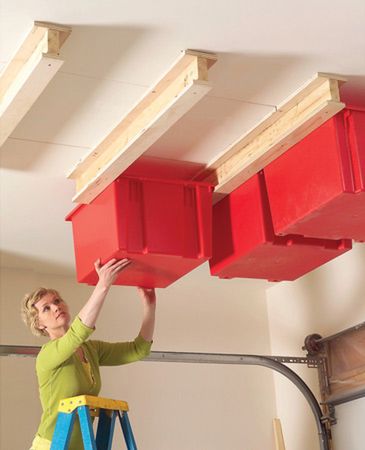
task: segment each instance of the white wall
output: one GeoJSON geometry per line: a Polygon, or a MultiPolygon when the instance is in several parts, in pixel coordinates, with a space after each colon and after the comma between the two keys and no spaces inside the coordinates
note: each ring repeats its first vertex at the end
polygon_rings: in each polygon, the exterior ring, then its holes
{"type": "Polygon", "coordinates": [[[343,404],[336,406],[336,416],[338,423],[337,425],[333,427],[333,437],[336,444],[335,450],[363,450],[365,437],[364,428],[365,404],[365,398],[362,398],[343,404]]]}
{"type": "MultiPolygon", "coordinates": [[[[225,449],[273,450],[272,419],[275,415],[275,399],[272,373],[267,369],[243,366],[196,365],[187,364],[140,362],[133,365],[117,368],[103,368],[103,396],[128,400],[131,408],[131,419],[140,450],[180,450],[225,449]]],[[[208,268],[203,266],[165,290],[158,290],[158,317],[154,350],[270,354],[270,346],[265,296],[263,290],[256,290],[255,283],[239,280],[219,280],[209,276],[208,268]]],[[[28,447],[36,428],[40,414],[33,358],[2,357],[0,363],[2,372],[0,389],[1,399],[0,448],[22,450],[28,447]]],[[[58,288],[71,305],[71,310],[76,313],[90,291],[89,287],[79,286],[70,278],[4,268],[2,272],[1,295],[0,343],[7,344],[40,345],[43,340],[30,335],[19,319],[19,302],[24,293],[41,285],[58,288]]],[[[135,336],[138,331],[141,310],[134,288],[113,287],[97,325],[96,338],[108,340],[126,340],[135,336]]]]}
{"type": "MultiPolygon", "coordinates": [[[[304,355],[301,348],[307,335],[315,333],[327,336],[357,324],[365,320],[365,303],[364,299],[365,285],[365,244],[356,244],[354,249],[295,282],[279,284],[267,290],[267,300],[272,350],[272,354],[287,355],[304,355]]],[[[319,446],[312,414],[301,394],[283,378],[275,374],[275,384],[278,416],[282,421],[284,435],[288,450],[317,450],[319,446]]],[[[353,419],[356,423],[360,408],[362,417],[365,415],[365,402],[361,402],[338,408],[339,422],[333,429],[335,450],[360,450],[365,440],[365,428],[360,426],[350,439],[349,434],[353,428],[348,425],[353,419]],[[341,418],[346,414],[346,420],[341,418]]],[[[294,369],[306,381],[314,392],[318,395],[318,384],[316,370],[301,366],[294,369]]]]}

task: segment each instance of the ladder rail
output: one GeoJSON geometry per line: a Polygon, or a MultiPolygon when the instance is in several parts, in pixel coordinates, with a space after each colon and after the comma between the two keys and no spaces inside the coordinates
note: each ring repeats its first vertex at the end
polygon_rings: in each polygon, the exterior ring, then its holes
{"type": "Polygon", "coordinates": [[[76,411],[73,411],[70,413],[59,412],[57,417],[56,428],[54,428],[58,430],[57,434],[53,436],[50,450],[64,450],[68,449],[72,431],[76,416],[76,411]]]}
{"type": "Polygon", "coordinates": [[[97,431],[96,440],[97,450],[111,450],[116,418],[117,414],[115,410],[112,411],[111,418],[104,409],[101,409],[99,415],[99,421],[97,431]]]}
{"type": "Polygon", "coordinates": [[[77,412],[79,416],[80,424],[84,447],[85,450],[98,450],[96,446],[91,418],[89,409],[87,405],[82,405],[77,408],[77,412]]]}
{"type": "Polygon", "coordinates": [[[135,442],[132,430],[128,416],[128,413],[124,410],[121,415],[119,410],[118,415],[123,432],[128,450],[137,450],[136,442],[135,442]]]}

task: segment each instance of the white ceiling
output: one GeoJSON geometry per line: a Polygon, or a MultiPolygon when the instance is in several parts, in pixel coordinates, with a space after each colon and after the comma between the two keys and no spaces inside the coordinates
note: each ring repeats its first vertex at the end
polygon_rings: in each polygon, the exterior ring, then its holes
{"type": "Polygon", "coordinates": [[[152,1],[98,0],[0,0],[0,69],[8,62],[30,30],[35,20],[59,23],[72,26],[73,32],[61,51],[64,65],[0,151],[1,165],[1,230],[2,266],[25,267],[48,272],[69,273],[74,269],[73,248],[70,223],[64,223],[64,217],[72,209],[73,183],[64,177],[80,158],[96,146],[124,115],[164,73],[177,58],[181,50],[188,48],[216,52],[219,59],[209,72],[213,90],[148,151],[149,155],[202,163],[207,163],[261,119],[318,71],[342,74],[349,78],[342,91],[342,98],[349,103],[365,105],[365,2],[361,0],[308,0],[304,2],[289,0],[254,0],[196,1],[156,0],[152,1]]]}

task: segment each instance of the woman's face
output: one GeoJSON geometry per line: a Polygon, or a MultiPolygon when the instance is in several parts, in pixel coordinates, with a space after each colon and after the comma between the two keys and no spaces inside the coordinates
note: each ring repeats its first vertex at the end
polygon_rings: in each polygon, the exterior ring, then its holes
{"type": "Polygon", "coordinates": [[[67,304],[63,300],[53,293],[48,293],[39,300],[35,305],[38,311],[38,320],[39,328],[46,330],[51,338],[60,334],[60,332],[68,330],[70,316],[67,304]]]}

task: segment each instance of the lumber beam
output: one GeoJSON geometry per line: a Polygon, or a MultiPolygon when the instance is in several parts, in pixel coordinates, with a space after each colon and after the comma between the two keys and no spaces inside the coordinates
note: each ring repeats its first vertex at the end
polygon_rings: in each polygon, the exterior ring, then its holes
{"type": "Polygon", "coordinates": [[[275,443],[275,450],[285,450],[285,446],[284,439],[282,431],[281,423],[280,419],[274,417],[273,422],[274,433],[275,443]]]}
{"type": "Polygon", "coordinates": [[[204,96],[208,93],[211,87],[208,83],[208,69],[216,62],[217,58],[214,54],[186,50],[178,60],[162,78],[122,120],[102,142],[89,154],[75,166],[67,178],[76,179],[76,194],[73,199],[74,202],[83,203],[89,203],[136,160],[180,118],[204,96]]]}
{"type": "Polygon", "coordinates": [[[5,68],[0,78],[0,146],[3,144],[37,99],[64,62],[58,57],[63,44],[71,32],[71,28],[65,26],[42,22],[35,22],[33,28],[16,53],[5,68]]]}
{"type": "Polygon", "coordinates": [[[212,183],[215,187],[214,203],[232,191],[315,129],[346,106],[340,100],[339,85],[346,80],[341,77],[318,73],[301,88],[281,104],[255,127],[236,141],[205,168],[195,179],[212,183]]]}

